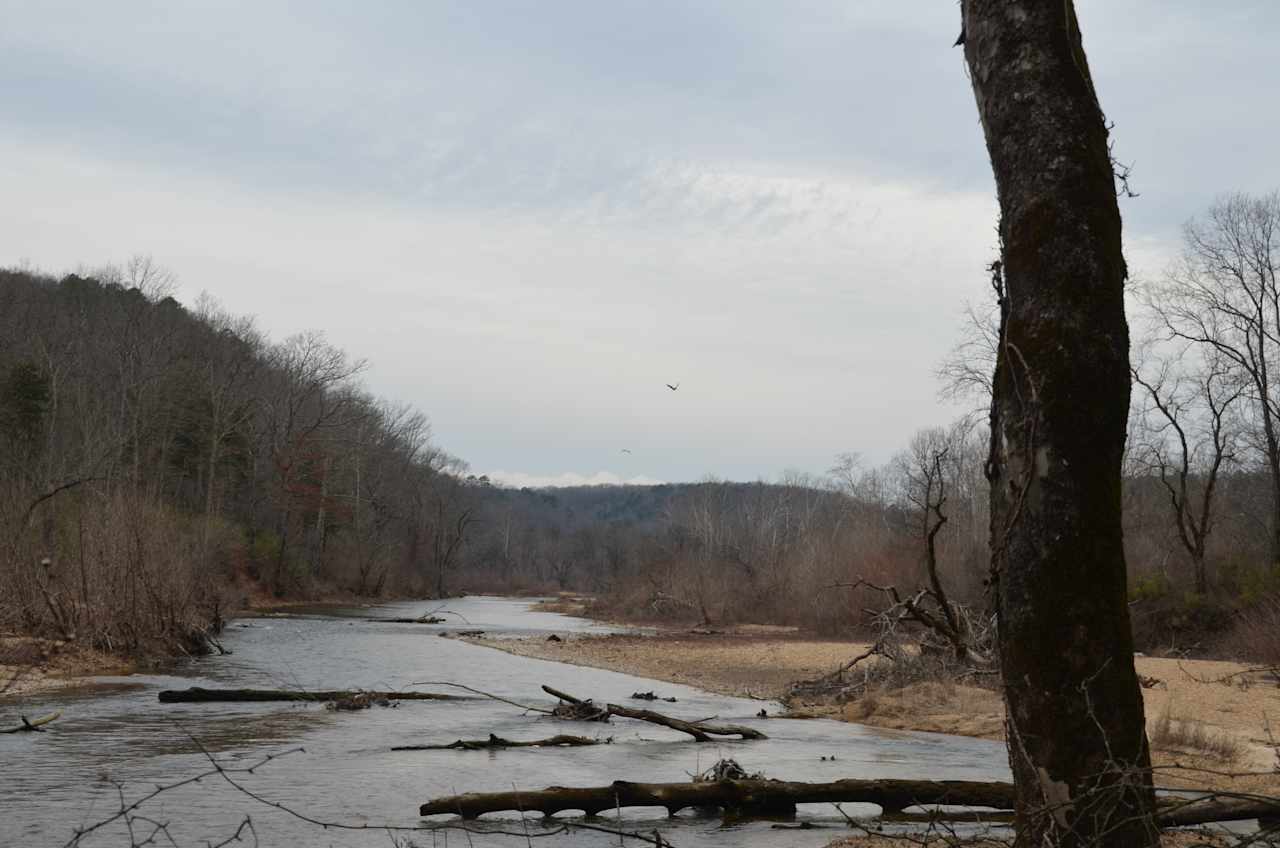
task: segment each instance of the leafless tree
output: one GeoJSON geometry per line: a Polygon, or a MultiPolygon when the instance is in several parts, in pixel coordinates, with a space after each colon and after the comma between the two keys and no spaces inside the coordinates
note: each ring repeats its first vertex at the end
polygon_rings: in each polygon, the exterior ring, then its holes
{"type": "Polygon", "coordinates": [[[1132,367],[1133,383],[1142,390],[1143,402],[1138,414],[1144,425],[1138,439],[1137,456],[1159,479],[1166,492],[1177,535],[1192,562],[1195,591],[1203,596],[1209,590],[1206,560],[1206,546],[1216,520],[1216,496],[1221,474],[1235,462],[1239,438],[1232,411],[1245,389],[1219,354],[1210,348],[1206,363],[1188,372],[1178,367],[1188,353],[1180,348],[1168,357],[1154,362],[1145,375],[1141,367],[1132,367]]]}
{"type": "Polygon", "coordinates": [[[1243,396],[1258,424],[1254,442],[1270,476],[1272,490],[1270,524],[1271,562],[1280,562],[1280,376],[1274,372],[1280,362],[1280,286],[1277,282],[1277,270],[1280,266],[1280,192],[1258,197],[1242,194],[1227,195],[1214,203],[1203,217],[1190,221],[1184,228],[1182,257],[1163,279],[1143,289],[1144,300],[1169,339],[1184,341],[1208,350],[1233,372],[1232,378],[1247,386],[1243,396]]]}
{"type": "Polygon", "coordinates": [[[938,367],[936,374],[941,383],[940,396],[946,400],[973,402],[976,413],[984,414],[989,409],[993,388],[992,382],[998,350],[999,314],[995,293],[987,306],[980,307],[967,303],[959,330],[960,338],[938,367]]]}

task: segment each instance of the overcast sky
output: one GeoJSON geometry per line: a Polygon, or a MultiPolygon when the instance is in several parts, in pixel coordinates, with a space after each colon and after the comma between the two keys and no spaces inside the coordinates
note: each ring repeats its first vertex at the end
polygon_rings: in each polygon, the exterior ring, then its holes
{"type": "MultiPolygon", "coordinates": [[[[425,410],[440,444],[483,472],[517,482],[775,478],[787,469],[822,473],[843,450],[883,462],[918,428],[948,422],[958,411],[938,402],[934,369],[956,339],[963,303],[987,297],[984,266],[994,255],[995,192],[956,35],[959,13],[953,0],[707,0],[464,0],[83,2],[0,2],[0,261],[58,273],[147,253],[178,274],[184,303],[207,290],[233,312],[252,313],[275,339],[312,327],[368,363],[369,388],[425,410]]],[[[1176,248],[1180,224],[1226,190],[1268,191],[1280,185],[1275,1],[1076,0],[1096,84],[1139,198],[1122,202],[1131,269],[1155,274],[1176,248]]]]}

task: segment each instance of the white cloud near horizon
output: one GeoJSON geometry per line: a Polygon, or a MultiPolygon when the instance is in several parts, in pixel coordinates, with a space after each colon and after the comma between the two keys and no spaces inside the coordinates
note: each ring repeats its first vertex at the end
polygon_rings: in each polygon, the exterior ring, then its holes
{"type": "MultiPolygon", "coordinates": [[[[947,422],[958,410],[938,402],[934,368],[954,343],[964,303],[990,297],[984,268],[995,252],[995,194],[961,54],[949,46],[959,28],[955,5],[801,0],[793,4],[716,0],[694,5],[672,0],[506,4],[373,0],[360,6],[317,0],[302,17],[284,0],[231,0],[215,4],[48,2],[7,7],[0,52],[0,266],[23,262],[58,273],[147,253],[177,273],[186,304],[206,289],[233,312],[253,314],[274,339],[311,328],[368,363],[371,390],[427,412],[440,446],[472,464],[538,479],[632,477],[618,457],[625,446],[654,480],[769,479],[789,469],[821,473],[845,450],[883,462],[919,428],[947,422]]],[[[1176,248],[1179,225],[1224,190],[1268,190],[1280,183],[1280,162],[1263,143],[1280,125],[1267,103],[1277,83],[1269,34],[1280,27],[1280,6],[1247,0],[1210,14],[1191,0],[1078,1],[1091,67],[1140,197],[1122,202],[1129,265],[1136,277],[1158,273],[1176,248]]]]}
{"type": "Polygon", "coordinates": [[[564,472],[553,475],[534,475],[521,472],[510,472],[498,470],[484,474],[493,482],[512,488],[555,488],[589,486],[659,485],[666,482],[646,475],[625,476],[609,471],[599,471],[588,474],[573,472],[564,472]]]}

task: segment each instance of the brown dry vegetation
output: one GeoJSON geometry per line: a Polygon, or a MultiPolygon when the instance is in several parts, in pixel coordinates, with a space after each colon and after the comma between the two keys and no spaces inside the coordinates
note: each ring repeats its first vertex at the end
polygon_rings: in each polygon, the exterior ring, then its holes
{"type": "MultiPolygon", "coordinates": [[[[1245,791],[1280,792],[1277,751],[1268,735],[1268,723],[1280,724],[1280,687],[1263,674],[1241,674],[1251,667],[1234,662],[1136,657],[1137,672],[1155,684],[1143,691],[1158,783],[1172,787],[1214,787],[1245,791]],[[1246,778],[1228,778],[1211,772],[1263,772],[1246,778]]],[[[783,628],[743,628],[711,635],[675,631],[655,635],[570,636],[560,643],[537,639],[472,641],[519,655],[617,671],[694,686],[728,695],[775,699],[786,698],[793,682],[826,675],[868,647],[834,640],[817,640],[783,628]]],[[[790,699],[789,711],[792,716],[827,717],[884,728],[946,733],[992,739],[1003,739],[1004,707],[1001,695],[994,689],[945,681],[927,680],[873,691],[848,701],[790,699]]]]}
{"type": "Polygon", "coordinates": [[[126,674],[133,672],[133,663],[81,644],[24,637],[0,637],[0,698],[22,696],[74,684],[77,678],[87,675],[126,674]]]}

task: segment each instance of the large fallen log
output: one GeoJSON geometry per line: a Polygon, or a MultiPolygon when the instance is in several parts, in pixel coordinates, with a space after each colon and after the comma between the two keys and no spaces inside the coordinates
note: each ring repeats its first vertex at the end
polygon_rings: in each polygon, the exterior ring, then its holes
{"type": "MultiPolygon", "coordinates": [[[[486,813],[508,811],[537,812],[547,815],[575,809],[589,816],[620,807],[664,807],[670,815],[690,807],[719,807],[729,815],[794,814],[796,803],[875,803],[888,815],[900,814],[907,807],[941,805],[1011,810],[1016,800],[1012,784],[1002,782],[846,779],[827,783],[812,783],[756,779],[651,784],[617,781],[608,786],[583,788],[549,787],[543,790],[461,794],[434,799],[420,806],[420,816],[455,814],[470,820],[486,813]]],[[[1212,796],[1198,799],[1162,798],[1156,820],[1162,828],[1257,819],[1266,824],[1280,819],[1280,799],[1249,798],[1220,798],[1212,796]]],[[[994,814],[990,820],[1005,818],[994,814]]]]}
{"type": "Polygon", "coordinates": [[[363,619],[367,622],[394,623],[407,624],[436,624],[445,623],[445,618],[433,616],[419,618],[397,617],[376,617],[363,619]]]}
{"type": "Polygon", "coordinates": [[[756,779],[705,782],[643,783],[616,781],[608,786],[589,788],[551,787],[542,790],[460,794],[432,800],[420,806],[420,816],[452,813],[471,820],[485,813],[504,811],[534,811],[549,815],[566,810],[580,810],[588,816],[619,807],[664,807],[670,815],[689,807],[718,807],[732,813],[758,812],[781,813],[793,812],[796,803],[849,802],[871,802],[892,813],[917,804],[941,804],[1011,809],[1015,803],[1012,784],[965,781],[845,780],[828,783],[810,783],[756,779]]]}
{"type": "Polygon", "coordinates": [[[268,702],[291,701],[316,702],[337,701],[363,695],[376,699],[395,700],[474,700],[466,696],[421,692],[367,692],[360,690],[307,691],[289,690],[227,689],[212,689],[193,687],[183,690],[162,690],[158,696],[160,703],[251,702],[268,702]]]}
{"type": "Polygon", "coordinates": [[[1280,798],[1265,798],[1257,796],[1242,798],[1220,798],[1213,795],[1194,800],[1176,799],[1161,799],[1156,821],[1163,827],[1189,826],[1220,822],[1258,819],[1263,826],[1274,822],[1280,824],[1280,798]]]}
{"type": "MultiPolygon", "coordinates": [[[[614,704],[607,704],[603,710],[605,719],[613,715],[654,723],[691,735],[697,742],[711,742],[713,736],[738,736],[744,739],[767,739],[767,735],[760,731],[746,726],[710,724],[702,721],[690,722],[665,715],[651,710],[637,709],[614,704]]],[[[576,706],[587,706],[590,702],[543,684],[543,690],[554,697],[576,706]]]]}
{"type": "Polygon", "coordinates": [[[60,712],[55,712],[44,716],[30,720],[25,716],[20,716],[21,724],[11,728],[0,730],[0,733],[9,734],[21,732],[44,732],[43,726],[57,720],[61,714],[60,712]]]}
{"type": "Polygon", "coordinates": [[[487,740],[464,740],[460,739],[448,744],[397,746],[390,748],[395,751],[436,750],[478,750],[526,747],[575,747],[608,744],[612,741],[611,737],[603,739],[562,734],[539,740],[522,741],[510,740],[491,734],[487,740]]]}

